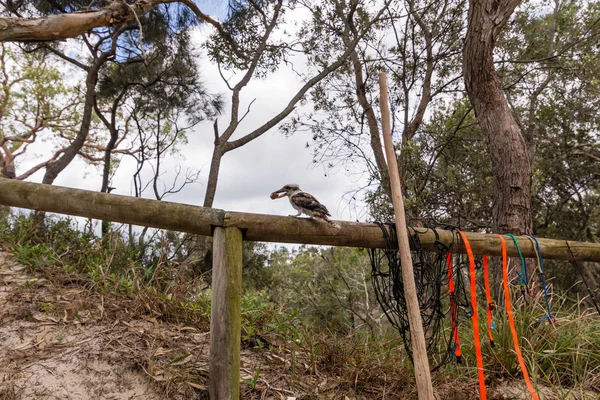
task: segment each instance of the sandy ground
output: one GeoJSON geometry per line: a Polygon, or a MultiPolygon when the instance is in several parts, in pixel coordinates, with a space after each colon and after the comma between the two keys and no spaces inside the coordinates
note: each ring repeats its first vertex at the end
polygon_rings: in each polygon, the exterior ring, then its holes
{"type": "MultiPolygon", "coordinates": [[[[94,299],[82,298],[86,291],[79,289],[58,288],[48,281],[26,276],[22,267],[8,260],[0,252],[0,399],[155,399],[179,397],[177,391],[169,393],[161,383],[167,380],[166,371],[150,363],[154,358],[176,353],[184,349],[167,349],[158,345],[179,339],[177,335],[184,335],[197,346],[195,356],[207,355],[207,334],[196,334],[192,328],[183,332],[176,329],[172,332],[163,328],[155,318],[122,320],[106,317],[102,303],[94,304],[94,299]]],[[[189,382],[189,387],[196,391],[197,398],[206,391],[204,385],[189,382]]],[[[128,314],[126,309],[121,314],[128,314]]]]}
{"type": "MultiPolygon", "coordinates": [[[[146,304],[143,298],[105,297],[85,291],[76,275],[68,277],[58,273],[54,282],[26,273],[26,268],[13,262],[8,254],[0,252],[0,400],[27,399],[112,399],[208,399],[208,360],[209,338],[208,326],[198,328],[165,321],[165,313],[149,300],[146,304]]],[[[242,399],[284,399],[297,396],[297,400],[317,398],[305,393],[335,388],[338,384],[327,382],[316,382],[310,377],[290,384],[290,361],[265,349],[255,349],[242,343],[242,362],[241,377],[252,384],[241,382],[242,399]],[[253,376],[258,369],[261,377],[253,376]]],[[[298,368],[310,368],[298,360],[298,368]]]]}

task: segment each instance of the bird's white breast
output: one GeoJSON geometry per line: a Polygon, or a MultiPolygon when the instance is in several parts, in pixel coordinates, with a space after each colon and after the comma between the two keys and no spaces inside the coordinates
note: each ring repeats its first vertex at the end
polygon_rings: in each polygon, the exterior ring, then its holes
{"type": "Polygon", "coordinates": [[[298,211],[302,210],[303,209],[296,204],[294,204],[296,203],[292,200],[293,196],[292,194],[290,197],[289,195],[289,201],[293,208],[297,210],[298,211]]]}

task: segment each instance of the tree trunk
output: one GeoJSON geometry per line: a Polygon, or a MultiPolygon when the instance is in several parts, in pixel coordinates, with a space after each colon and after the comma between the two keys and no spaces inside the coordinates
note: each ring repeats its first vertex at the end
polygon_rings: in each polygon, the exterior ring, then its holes
{"type": "Polygon", "coordinates": [[[7,149],[6,156],[2,156],[0,152],[0,177],[4,177],[10,179],[16,179],[16,172],[15,168],[14,159],[7,149]]]}
{"type": "Polygon", "coordinates": [[[94,63],[88,72],[86,80],[86,91],[84,107],[80,128],[78,133],[61,157],[54,162],[52,162],[47,165],[45,174],[43,178],[42,183],[51,185],[60,173],[71,163],[82,147],[89,133],[92,118],[92,114],[94,102],[95,88],[97,81],[100,67],[104,60],[103,58],[99,58],[94,63]]]}
{"type": "MultiPolygon", "coordinates": [[[[57,176],[69,165],[81,149],[89,133],[90,128],[95,97],[95,89],[98,78],[99,71],[103,63],[115,52],[114,43],[111,52],[102,53],[93,63],[87,72],[86,83],[86,92],[82,120],[79,131],[75,138],[66,149],[62,156],[55,161],[47,164],[42,183],[52,185],[57,176]]],[[[44,232],[44,223],[45,213],[39,210],[35,215],[35,221],[39,233],[44,232]]]]}
{"type": "MultiPolygon", "coordinates": [[[[118,131],[113,124],[110,129],[110,138],[105,150],[104,159],[103,172],[101,192],[105,193],[109,193],[109,181],[111,161],[112,151],[114,148],[118,138],[118,131]]],[[[110,226],[110,222],[103,219],[101,227],[101,232],[103,239],[109,231],[110,226]]]]}
{"type": "Polygon", "coordinates": [[[221,160],[225,152],[223,148],[219,142],[215,142],[215,146],[212,157],[206,191],[203,207],[212,207],[214,200],[217,186],[220,167],[221,160]]]}
{"type": "MultiPolygon", "coordinates": [[[[108,193],[114,188],[109,188],[110,169],[112,160],[112,152],[117,144],[119,133],[116,121],[118,107],[120,102],[127,92],[128,87],[126,86],[113,101],[111,109],[111,120],[109,121],[102,113],[98,106],[96,97],[94,100],[94,108],[98,117],[99,117],[110,132],[110,138],[105,149],[104,155],[103,174],[102,179],[101,192],[108,193]]],[[[103,219],[101,227],[101,232],[103,239],[107,234],[110,227],[110,222],[103,219]]]]}
{"type": "MultiPolygon", "coordinates": [[[[367,120],[367,124],[370,135],[370,143],[378,170],[380,174],[381,184],[389,200],[392,200],[391,188],[388,171],[380,135],[379,127],[376,115],[371,105],[368,100],[366,90],[366,84],[363,76],[362,65],[359,58],[358,53],[355,48],[350,55],[353,67],[356,87],[356,95],[359,103],[367,120]]],[[[349,46],[350,40],[347,36],[343,38],[346,46],[349,46]]]]}
{"type": "MultiPolygon", "coordinates": [[[[518,4],[520,0],[470,0],[468,28],[464,51],[463,69],[466,88],[486,141],[492,164],[493,183],[492,192],[492,227],[495,232],[502,233],[508,232],[519,235],[532,233],[533,225],[531,202],[532,171],[528,151],[528,147],[518,124],[511,112],[493,63],[493,55],[496,39],[518,4]]],[[[502,281],[501,269],[495,268],[492,273],[492,280],[497,283],[502,281]]],[[[502,298],[499,285],[495,285],[498,289],[492,294],[498,302],[502,298]]]]}
{"type": "MultiPolygon", "coordinates": [[[[212,157],[204,202],[203,207],[211,208],[213,205],[216,192],[220,167],[221,160],[225,152],[224,147],[219,139],[217,122],[216,119],[214,124],[215,134],[215,145],[212,157]]],[[[207,241],[209,238],[199,235],[195,235],[190,240],[192,244],[187,260],[194,271],[198,271],[206,258],[210,247],[207,241]]]]}
{"type": "Polygon", "coordinates": [[[531,193],[532,173],[527,146],[522,134],[521,130],[511,112],[493,63],[493,53],[496,39],[518,4],[519,0],[503,0],[499,1],[487,0],[470,0],[469,23],[464,52],[464,76],[466,88],[487,143],[492,163],[493,179],[493,229],[500,233],[509,232],[519,235],[532,233],[531,193]]]}

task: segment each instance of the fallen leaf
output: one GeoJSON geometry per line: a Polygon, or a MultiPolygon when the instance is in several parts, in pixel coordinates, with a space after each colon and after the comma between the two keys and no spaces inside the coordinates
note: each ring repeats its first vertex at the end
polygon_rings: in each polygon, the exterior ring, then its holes
{"type": "Polygon", "coordinates": [[[44,315],[35,315],[34,314],[33,319],[39,322],[43,322],[52,321],[54,324],[59,322],[58,321],[58,320],[52,317],[44,315]]]}
{"type": "Polygon", "coordinates": [[[136,328],[133,325],[125,321],[121,320],[120,322],[124,325],[131,328],[136,328]]]}
{"type": "Polygon", "coordinates": [[[197,331],[197,329],[193,327],[185,326],[187,327],[183,327],[177,329],[180,331],[197,331]]]}
{"type": "Polygon", "coordinates": [[[160,347],[158,348],[157,348],[154,354],[156,356],[158,356],[166,354],[172,351],[172,350],[167,349],[160,347]]]}
{"type": "Polygon", "coordinates": [[[201,390],[206,390],[208,389],[207,386],[204,385],[191,382],[188,381],[187,384],[192,387],[201,390]]]}

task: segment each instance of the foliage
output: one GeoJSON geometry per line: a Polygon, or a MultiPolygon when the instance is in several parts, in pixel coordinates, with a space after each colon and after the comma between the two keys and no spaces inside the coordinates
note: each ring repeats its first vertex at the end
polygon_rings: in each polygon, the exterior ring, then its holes
{"type": "Polygon", "coordinates": [[[492,198],[491,193],[491,161],[486,155],[486,144],[471,109],[464,101],[452,103],[450,107],[439,109],[432,118],[415,137],[410,145],[405,147],[405,156],[408,163],[407,202],[406,206],[410,214],[417,218],[413,223],[440,226],[452,225],[468,231],[479,231],[490,227],[492,198]]]}
{"type": "MultiPolygon", "coordinates": [[[[224,154],[267,132],[296,108],[297,115],[280,128],[288,134],[307,129],[311,134],[315,162],[367,178],[366,198],[370,218],[390,220],[392,211],[386,197],[385,174],[376,158],[379,130],[377,73],[388,70],[397,151],[401,150],[407,212],[413,224],[443,226],[449,224],[467,230],[488,231],[492,217],[490,154],[462,88],[460,70],[467,1],[445,1],[442,8],[423,1],[292,1],[234,0],[220,31],[204,43],[209,60],[240,81],[229,85],[232,92],[231,122],[224,132],[216,132],[215,146],[224,154]],[[280,113],[243,137],[231,140],[245,114],[239,114],[241,89],[252,79],[265,79],[278,68],[300,60],[307,61],[309,71],[300,74],[307,84],[280,113]],[[300,8],[309,11],[310,17],[289,31],[291,13],[300,8]],[[358,44],[352,56],[343,56],[355,40],[358,44]]],[[[533,171],[534,228],[536,235],[596,242],[600,239],[600,124],[598,35],[600,31],[600,3],[569,0],[552,3],[523,2],[496,45],[497,70],[528,147],[533,171]]],[[[380,311],[371,287],[368,256],[359,249],[301,247],[297,250],[273,249],[261,243],[243,244],[243,346],[282,353],[296,375],[337,374],[357,392],[372,384],[387,385],[386,374],[406,375],[410,369],[397,338],[380,311]]],[[[96,114],[83,153],[96,163],[108,149],[107,170],[112,174],[117,169],[109,153],[120,150],[136,158],[135,195],[142,196],[149,187],[158,200],[181,189],[179,185],[160,187],[163,159],[187,144],[187,130],[203,119],[215,119],[224,106],[221,97],[209,93],[199,79],[198,57],[189,34],[197,20],[180,3],[163,4],[127,28],[97,28],[79,41],[89,54],[79,53],[70,60],[84,70],[98,60],[98,80],[90,83],[96,114]],[[106,142],[116,132],[120,135],[113,150],[106,142]],[[143,182],[143,171],[152,170],[154,178],[143,182]]],[[[103,294],[148,296],[184,320],[209,317],[211,258],[210,241],[194,242],[187,234],[114,226],[99,240],[89,227],[77,231],[70,220],[50,219],[46,232],[36,232],[31,218],[13,215],[6,221],[0,216],[0,239],[17,260],[54,280],[65,276],[103,294]],[[189,258],[196,247],[203,247],[199,259],[189,258]]],[[[73,142],[81,119],[79,79],[66,79],[63,66],[51,53],[67,59],[66,45],[27,47],[28,52],[2,44],[2,72],[7,79],[0,94],[0,165],[4,176],[27,176],[9,165],[7,154],[20,157],[31,141],[44,137],[56,145],[73,142]]],[[[554,277],[557,324],[539,323],[539,307],[520,303],[515,311],[524,354],[538,384],[599,390],[598,376],[600,361],[597,317],[582,311],[584,303],[557,295],[581,279],[562,263],[547,262],[547,275],[554,277]]],[[[520,376],[504,314],[496,314],[496,349],[486,348],[485,364],[492,381],[520,376]]],[[[108,1],[53,0],[17,2],[23,15],[44,15],[104,7],[108,1]]],[[[469,323],[461,324],[466,366],[448,366],[436,376],[475,376],[469,323]]],[[[252,390],[262,378],[260,365],[247,382],[252,390]]],[[[585,279],[597,287],[597,265],[585,279]]],[[[198,177],[186,173],[186,184],[198,177]]]]}
{"type": "MultiPolygon", "coordinates": [[[[125,26],[117,24],[93,29],[67,44],[57,43],[42,44],[28,49],[34,55],[47,57],[50,61],[65,60],[83,71],[82,78],[85,83],[85,104],[70,135],[64,135],[59,160],[40,166],[47,167],[43,182],[51,184],[59,173],[70,164],[77,153],[90,163],[104,162],[101,191],[109,191],[110,179],[117,169],[111,159],[112,153],[133,155],[138,163],[138,174],[134,179],[136,185],[136,195],[141,195],[146,182],[142,183],[140,177],[141,170],[152,169],[154,176],[150,183],[157,199],[178,191],[187,184],[196,180],[198,172],[186,171],[183,183],[179,180],[181,170],[177,170],[172,187],[159,188],[162,158],[177,151],[177,145],[186,143],[186,134],[188,129],[207,117],[212,117],[219,113],[222,106],[221,97],[208,94],[199,77],[196,56],[189,38],[190,31],[198,21],[188,6],[178,2],[155,5],[149,13],[136,17],[136,22],[125,26]],[[97,118],[92,118],[94,110],[97,118]]],[[[32,0],[12,4],[7,11],[21,17],[96,10],[111,5],[106,0],[89,4],[76,0],[45,2],[32,0]]]]}
{"type": "Polygon", "coordinates": [[[460,38],[464,29],[463,18],[466,1],[445,1],[442,8],[431,7],[425,2],[412,1],[396,2],[384,6],[379,3],[358,2],[357,14],[378,6],[386,7],[386,20],[374,25],[362,36],[357,33],[370,21],[367,14],[353,27],[347,28],[341,23],[333,25],[329,22],[337,12],[317,5],[312,11],[313,23],[304,29],[307,42],[313,45],[307,49],[310,65],[320,65],[342,41],[359,40],[356,51],[344,65],[324,79],[310,94],[311,109],[299,111],[291,121],[281,127],[286,134],[309,131],[313,140],[306,145],[313,148],[313,160],[331,170],[345,170],[347,174],[362,177],[369,185],[365,193],[371,215],[379,215],[380,211],[370,206],[386,193],[378,186],[385,185],[385,163],[377,157],[381,150],[378,102],[379,94],[378,73],[387,71],[393,122],[392,130],[398,148],[405,145],[414,137],[423,121],[425,110],[438,102],[439,97],[460,97],[460,38]]]}
{"type": "Polygon", "coordinates": [[[275,30],[285,22],[282,16],[285,11],[278,2],[261,0],[255,1],[233,0],[229,2],[228,15],[223,24],[223,29],[226,34],[214,33],[205,44],[209,58],[225,70],[233,70],[242,71],[252,69],[251,64],[257,62],[257,68],[255,72],[256,77],[263,78],[278,69],[292,46],[284,40],[270,38],[270,31],[275,30]],[[232,43],[228,38],[234,38],[237,47],[232,48],[232,43]]]}
{"type": "MultiPolygon", "coordinates": [[[[73,136],[77,126],[77,121],[81,100],[78,91],[77,82],[69,82],[63,63],[50,62],[49,57],[38,52],[26,52],[11,44],[4,43],[0,45],[0,68],[3,78],[0,94],[0,175],[10,178],[24,179],[41,167],[35,166],[27,170],[17,168],[30,144],[43,142],[56,151],[61,147],[60,143],[73,136]]],[[[30,162],[36,158],[30,156],[30,162]]]]}

